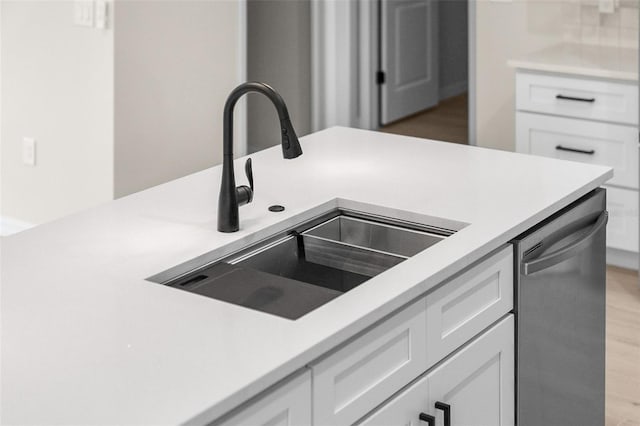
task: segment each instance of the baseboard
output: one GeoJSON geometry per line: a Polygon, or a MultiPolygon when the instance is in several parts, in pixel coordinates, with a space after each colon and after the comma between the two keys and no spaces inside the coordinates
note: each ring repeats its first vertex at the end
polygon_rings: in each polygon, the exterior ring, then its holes
{"type": "Polygon", "coordinates": [[[606,258],[607,264],[633,270],[638,270],[639,264],[639,253],[622,250],[611,248],[607,248],[606,258]]]}
{"type": "Polygon", "coordinates": [[[462,81],[460,82],[454,83],[439,89],[439,99],[442,100],[452,97],[460,95],[468,91],[468,81],[462,81]]]}
{"type": "Polygon", "coordinates": [[[34,224],[13,218],[7,217],[0,217],[0,236],[6,236],[20,232],[35,226],[34,224]]]}

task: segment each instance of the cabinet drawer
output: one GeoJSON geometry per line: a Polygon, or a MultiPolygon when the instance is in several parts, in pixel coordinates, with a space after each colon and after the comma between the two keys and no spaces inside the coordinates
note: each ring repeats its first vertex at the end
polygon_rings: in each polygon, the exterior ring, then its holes
{"type": "Polygon", "coordinates": [[[607,191],[607,209],[609,213],[609,221],[607,225],[607,246],[612,248],[636,252],[640,249],[638,240],[639,236],[639,221],[638,208],[639,204],[638,191],[611,187],[606,187],[607,191]]]}
{"type": "Polygon", "coordinates": [[[516,112],[516,141],[517,151],[554,158],[608,166],[614,168],[614,176],[608,183],[638,189],[638,154],[637,131],[635,127],[549,116],[516,112]]]}
{"type": "Polygon", "coordinates": [[[504,315],[513,308],[513,248],[510,244],[498,252],[437,289],[426,296],[427,308],[427,363],[429,367],[433,365],[504,315]]]}
{"type": "Polygon", "coordinates": [[[638,91],[637,84],[588,79],[575,78],[518,72],[516,76],[516,110],[538,112],[556,115],[637,125],[638,121],[638,91]]]}
{"type": "Polygon", "coordinates": [[[343,425],[352,424],[426,370],[425,313],[425,301],[422,299],[399,313],[352,341],[342,348],[312,366],[313,376],[313,420],[315,425],[343,425]]]}
{"type": "Polygon", "coordinates": [[[269,392],[263,397],[242,407],[239,412],[223,422],[219,426],[251,425],[256,426],[298,426],[311,425],[311,371],[306,371],[277,388],[269,392]]]}

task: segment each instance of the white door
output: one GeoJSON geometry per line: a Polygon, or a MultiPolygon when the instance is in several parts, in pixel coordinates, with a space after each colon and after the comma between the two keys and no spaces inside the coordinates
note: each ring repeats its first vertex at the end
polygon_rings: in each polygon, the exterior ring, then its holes
{"type": "Polygon", "coordinates": [[[437,425],[465,426],[506,426],[515,424],[515,411],[514,322],[512,314],[481,337],[430,373],[428,379],[429,408],[435,413],[437,425]],[[445,411],[449,411],[449,422],[445,421],[445,411]],[[442,408],[438,409],[436,404],[446,404],[442,408]]]}
{"type": "Polygon", "coordinates": [[[382,0],[381,9],[381,60],[383,76],[379,82],[381,86],[380,112],[381,124],[387,124],[438,104],[438,40],[437,0],[382,0]]]}

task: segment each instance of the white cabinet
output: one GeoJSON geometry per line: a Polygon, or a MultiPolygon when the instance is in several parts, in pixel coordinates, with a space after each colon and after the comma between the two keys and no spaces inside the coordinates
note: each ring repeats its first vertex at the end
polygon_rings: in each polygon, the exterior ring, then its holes
{"type": "Polygon", "coordinates": [[[312,424],[311,413],[311,372],[307,370],[294,378],[270,391],[265,395],[242,407],[241,411],[220,423],[219,426],[239,426],[243,425],[260,426],[303,426],[312,424]]]}
{"type": "Polygon", "coordinates": [[[495,425],[510,425],[513,418],[513,385],[515,373],[513,366],[513,315],[508,313],[513,309],[513,246],[505,245],[457,274],[428,293],[339,347],[310,364],[311,369],[263,397],[242,407],[221,425],[351,425],[365,418],[365,424],[396,425],[418,425],[420,412],[435,416],[434,405],[437,401],[452,405],[454,424],[495,425]],[[471,412],[480,423],[465,423],[471,412]]]}
{"type": "Polygon", "coordinates": [[[428,387],[428,378],[424,376],[412,385],[405,389],[366,418],[360,425],[365,426],[427,426],[420,419],[420,414],[430,412],[429,408],[428,387]]]}
{"type": "Polygon", "coordinates": [[[615,172],[613,178],[607,184],[634,189],[638,188],[639,181],[638,176],[638,130],[632,126],[581,120],[570,118],[550,116],[518,111],[516,115],[517,143],[517,151],[547,157],[612,167],[615,172]]]}
{"type": "Polygon", "coordinates": [[[545,74],[518,70],[516,76],[516,150],[523,153],[608,166],[614,168],[614,177],[607,183],[608,199],[607,206],[610,216],[607,232],[607,263],[637,269],[638,244],[638,196],[639,178],[638,109],[638,87],[636,83],[592,78],[545,74]]]}
{"type": "Polygon", "coordinates": [[[353,423],[426,370],[426,336],[425,301],[422,299],[382,323],[327,357],[312,365],[313,375],[313,416],[315,425],[345,425],[353,423]]]}
{"type": "MultiPolygon", "coordinates": [[[[450,405],[451,426],[506,426],[515,424],[515,390],[514,316],[510,315],[428,375],[430,407],[434,407],[438,401],[450,405]]],[[[442,425],[442,417],[444,413],[440,410],[434,410],[438,425],[442,425]]]]}
{"type": "Polygon", "coordinates": [[[430,292],[426,296],[352,341],[340,349],[312,365],[313,377],[313,418],[316,425],[347,425],[355,422],[427,370],[512,310],[513,306],[513,246],[506,245],[460,273],[430,292]]]}
{"type": "Polygon", "coordinates": [[[632,83],[606,80],[525,72],[519,71],[516,76],[516,109],[520,111],[527,111],[562,116],[635,125],[638,120],[638,100],[637,85],[632,83]]]}
{"type": "Polygon", "coordinates": [[[638,196],[638,191],[612,187],[607,187],[607,209],[609,212],[609,222],[607,228],[607,246],[613,248],[627,251],[638,252],[639,248],[638,242],[639,226],[640,219],[638,212],[639,201],[638,196]]]}
{"type": "Polygon", "coordinates": [[[513,247],[508,245],[430,293],[426,296],[427,306],[427,353],[428,367],[430,367],[493,323],[513,308],[513,247]]]}
{"type": "Polygon", "coordinates": [[[515,424],[515,400],[514,319],[513,315],[509,315],[410,386],[404,390],[363,420],[362,425],[373,426],[427,425],[420,421],[420,415],[435,416],[435,425],[444,425],[445,410],[449,413],[451,426],[506,426],[515,424]]]}

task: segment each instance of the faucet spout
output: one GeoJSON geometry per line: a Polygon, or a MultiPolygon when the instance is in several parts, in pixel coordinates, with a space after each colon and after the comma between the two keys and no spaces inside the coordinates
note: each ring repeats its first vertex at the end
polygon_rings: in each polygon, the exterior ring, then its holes
{"type": "Polygon", "coordinates": [[[283,157],[287,159],[292,159],[302,155],[302,150],[298,138],[292,125],[286,105],[283,99],[273,88],[266,84],[258,82],[247,82],[235,88],[226,100],[223,116],[223,165],[221,187],[218,206],[218,232],[236,232],[239,228],[239,205],[249,203],[253,197],[253,189],[245,186],[236,188],[233,164],[233,112],[236,104],[240,97],[249,92],[263,93],[275,106],[279,118],[281,131],[281,141],[283,157]]]}

